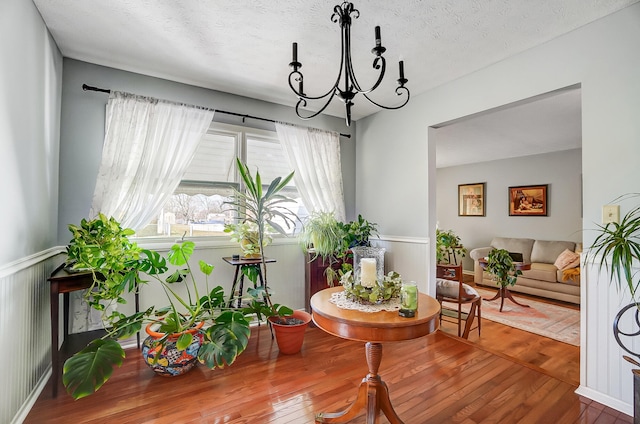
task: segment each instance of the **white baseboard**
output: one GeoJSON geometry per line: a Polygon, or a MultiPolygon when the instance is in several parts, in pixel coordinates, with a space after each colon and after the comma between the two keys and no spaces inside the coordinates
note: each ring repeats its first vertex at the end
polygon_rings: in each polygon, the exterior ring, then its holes
{"type": "Polygon", "coordinates": [[[581,384],[575,392],[577,394],[588,398],[599,403],[614,409],[630,416],[633,417],[634,414],[633,409],[633,405],[626,403],[607,395],[584,386],[581,384]]]}
{"type": "MultiPolygon", "coordinates": [[[[41,376],[36,385],[26,400],[21,406],[16,415],[12,418],[11,424],[19,424],[23,423],[33,406],[36,402],[38,398],[43,391],[52,373],[51,365],[49,366],[46,372],[41,376]]],[[[59,395],[66,395],[66,393],[59,393],[59,395]]]]}

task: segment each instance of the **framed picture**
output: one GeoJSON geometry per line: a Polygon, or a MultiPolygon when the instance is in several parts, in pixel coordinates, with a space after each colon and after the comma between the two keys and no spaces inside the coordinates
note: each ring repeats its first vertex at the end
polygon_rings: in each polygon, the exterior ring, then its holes
{"type": "Polygon", "coordinates": [[[531,186],[525,186],[509,187],[509,216],[547,216],[548,204],[547,195],[548,185],[533,185],[531,186]]]}
{"type": "Polygon", "coordinates": [[[485,216],[485,183],[477,183],[473,184],[462,184],[458,185],[459,210],[458,215],[461,216],[485,216]]]}

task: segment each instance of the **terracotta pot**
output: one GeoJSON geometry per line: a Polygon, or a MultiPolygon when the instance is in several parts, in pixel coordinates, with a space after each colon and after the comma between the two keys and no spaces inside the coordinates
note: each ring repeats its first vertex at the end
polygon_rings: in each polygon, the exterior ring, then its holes
{"type": "Polygon", "coordinates": [[[198,351],[203,341],[203,334],[197,331],[204,325],[203,321],[193,328],[183,333],[189,333],[193,335],[193,341],[186,349],[181,351],[177,349],[176,344],[177,340],[182,333],[171,334],[168,338],[163,347],[157,343],[157,340],[165,336],[165,334],[156,332],[151,329],[152,323],[147,325],[145,330],[149,336],[144,341],[142,347],[142,353],[144,361],[153,371],[162,376],[171,377],[181,375],[192,369],[196,364],[198,351]]]}
{"type": "Polygon", "coordinates": [[[301,324],[289,325],[278,323],[276,317],[270,317],[269,319],[274,330],[279,350],[284,354],[295,354],[300,351],[304,340],[304,333],[311,319],[311,314],[300,310],[296,310],[292,317],[305,321],[301,324]]]}

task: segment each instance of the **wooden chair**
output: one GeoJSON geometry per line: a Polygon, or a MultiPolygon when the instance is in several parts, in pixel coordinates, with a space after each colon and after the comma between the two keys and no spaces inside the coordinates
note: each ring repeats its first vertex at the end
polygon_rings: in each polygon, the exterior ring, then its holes
{"type": "Polygon", "coordinates": [[[475,289],[463,282],[462,265],[452,265],[445,264],[437,266],[436,278],[437,276],[436,297],[441,306],[440,320],[446,317],[452,318],[457,322],[458,330],[458,337],[468,338],[474,320],[477,314],[478,322],[478,333],[480,336],[481,328],[481,306],[482,298],[475,289]],[[470,308],[469,312],[463,312],[462,305],[470,304],[470,308]],[[443,306],[443,302],[451,304],[455,304],[456,308],[443,306]],[[461,321],[465,321],[465,325],[463,330],[461,321]]]}

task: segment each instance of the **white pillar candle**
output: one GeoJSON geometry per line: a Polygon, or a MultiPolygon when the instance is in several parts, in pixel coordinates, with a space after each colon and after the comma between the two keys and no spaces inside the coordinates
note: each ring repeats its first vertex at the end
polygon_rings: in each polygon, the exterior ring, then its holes
{"type": "Polygon", "coordinates": [[[377,265],[375,258],[362,258],[360,262],[360,283],[363,287],[367,287],[369,288],[374,287],[377,279],[376,265],[377,265]]]}

